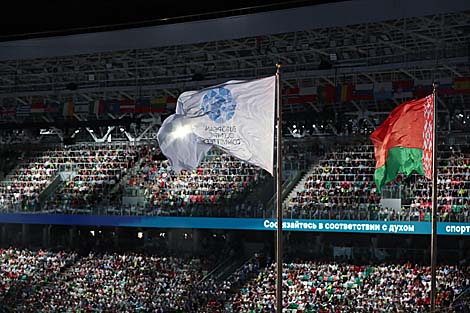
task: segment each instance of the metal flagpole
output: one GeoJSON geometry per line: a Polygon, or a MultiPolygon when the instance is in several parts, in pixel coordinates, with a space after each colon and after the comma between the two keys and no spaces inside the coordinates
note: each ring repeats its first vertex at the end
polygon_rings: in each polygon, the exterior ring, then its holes
{"type": "Polygon", "coordinates": [[[435,311],[436,289],[436,271],[437,249],[437,177],[438,161],[437,156],[438,152],[437,141],[437,96],[437,91],[438,83],[433,81],[433,141],[432,143],[433,147],[432,158],[433,156],[432,179],[432,221],[431,244],[431,313],[437,312],[435,311]]]}
{"type": "Polygon", "coordinates": [[[283,300],[282,293],[282,217],[282,108],[280,86],[280,73],[281,63],[276,64],[277,69],[276,74],[276,91],[277,113],[277,170],[276,191],[277,195],[276,208],[277,222],[276,245],[276,312],[281,313],[283,300]]]}

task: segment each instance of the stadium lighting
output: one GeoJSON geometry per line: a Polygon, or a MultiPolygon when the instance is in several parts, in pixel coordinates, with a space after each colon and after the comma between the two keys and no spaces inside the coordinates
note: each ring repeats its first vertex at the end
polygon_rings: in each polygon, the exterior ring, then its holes
{"type": "Polygon", "coordinates": [[[180,139],[185,137],[191,133],[192,133],[192,129],[191,125],[186,125],[182,126],[180,125],[172,132],[171,136],[176,139],[180,139]]]}
{"type": "Polygon", "coordinates": [[[40,129],[40,135],[53,135],[54,133],[52,129],[40,129]]]}

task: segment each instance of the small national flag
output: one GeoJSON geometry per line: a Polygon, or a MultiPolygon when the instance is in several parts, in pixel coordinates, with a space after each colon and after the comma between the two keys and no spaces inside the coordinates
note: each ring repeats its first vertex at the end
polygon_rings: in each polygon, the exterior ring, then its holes
{"type": "Polygon", "coordinates": [[[290,88],[288,88],[283,90],[283,95],[288,97],[287,98],[287,103],[290,104],[299,104],[312,102],[316,102],[317,100],[317,90],[318,90],[316,86],[313,87],[290,88]]]}
{"type": "Polygon", "coordinates": [[[376,101],[386,100],[392,98],[392,90],[393,92],[392,82],[383,82],[379,83],[375,83],[374,86],[374,97],[376,101]]]}
{"type": "Polygon", "coordinates": [[[340,84],[342,85],[337,85],[336,90],[336,100],[339,102],[347,102],[351,100],[352,100],[352,93],[353,89],[351,84],[340,84]]]}
{"type": "Polygon", "coordinates": [[[72,101],[68,101],[64,103],[63,112],[63,116],[65,117],[69,117],[73,116],[75,110],[74,106],[75,107],[74,103],[72,101]]]}
{"type": "Polygon", "coordinates": [[[45,113],[45,104],[43,103],[35,103],[31,104],[31,113],[34,114],[41,114],[45,113]]]}
{"type": "Polygon", "coordinates": [[[166,97],[159,97],[161,98],[156,98],[151,100],[150,105],[151,103],[151,112],[165,112],[166,110],[166,97]]]}
{"type": "Polygon", "coordinates": [[[335,102],[336,90],[334,86],[328,84],[326,85],[318,86],[317,91],[318,94],[317,97],[319,103],[331,103],[335,102]]]}
{"type": "Polygon", "coordinates": [[[448,78],[440,78],[438,82],[439,82],[439,94],[442,95],[451,95],[457,93],[454,89],[453,86],[454,81],[453,80],[451,77],[446,77],[448,78]]]}
{"type": "Polygon", "coordinates": [[[150,99],[146,98],[142,98],[144,99],[138,99],[136,102],[136,110],[135,108],[136,113],[145,113],[150,112],[150,99]]]}
{"type": "Polygon", "coordinates": [[[304,96],[317,95],[318,89],[316,86],[311,86],[313,87],[303,87],[299,88],[298,93],[300,96],[304,96]]]}
{"type": "Polygon", "coordinates": [[[454,80],[453,88],[460,93],[470,93],[470,77],[456,77],[454,80]]]}
{"type": "Polygon", "coordinates": [[[105,105],[103,100],[97,100],[89,104],[89,114],[92,115],[98,115],[103,113],[105,105]]]}
{"type": "Polygon", "coordinates": [[[74,113],[89,113],[89,104],[87,103],[75,103],[74,109],[74,113]]]}
{"type": "Polygon", "coordinates": [[[353,90],[352,99],[353,100],[373,100],[373,99],[374,93],[373,95],[374,88],[373,84],[356,84],[353,90]]]}
{"type": "Polygon", "coordinates": [[[169,97],[167,97],[166,102],[166,108],[168,112],[171,112],[175,110],[176,108],[177,98],[169,97]]]}
{"type": "Polygon", "coordinates": [[[120,104],[120,113],[133,113],[135,110],[135,100],[133,99],[121,99],[120,104]]]}
{"type": "Polygon", "coordinates": [[[16,114],[16,109],[14,108],[3,108],[5,109],[0,109],[0,115],[1,117],[5,117],[9,116],[10,117],[14,117],[16,114]]]}
{"type": "Polygon", "coordinates": [[[179,95],[176,112],[164,121],[157,135],[158,142],[162,151],[170,161],[175,170],[196,168],[207,151],[213,146],[217,147],[240,159],[263,168],[273,174],[274,134],[275,76],[249,81],[232,81],[198,91],[189,91],[179,95]]]}
{"type": "Polygon", "coordinates": [[[104,103],[104,113],[111,113],[115,114],[119,113],[120,107],[120,105],[119,100],[105,100],[104,103]]]}
{"type": "Polygon", "coordinates": [[[377,187],[377,192],[380,193],[382,186],[394,180],[399,173],[410,175],[413,171],[432,179],[432,155],[433,147],[432,145],[434,132],[433,127],[433,119],[434,97],[432,94],[427,97],[403,103],[395,108],[386,119],[370,136],[374,146],[376,162],[376,168],[374,177],[377,187]]]}
{"type": "Polygon", "coordinates": [[[393,87],[393,97],[396,99],[412,98],[413,97],[413,93],[414,81],[412,80],[406,80],[404,81],[396,81],[392,83],[393,87]]]}
{"type": "Polygon", "coordinates": [[[30,116],[31,112],[31,106],[28,104],[19,104],[16,109],[16,116],[19,117],[26,117],[30,116]]]}
{"type": "Polygon", "coordinates": [[[298,95],[300,90],[300,88],[285,88],[284,90],[283,88],[282,95],[298,95]]]}
{"type": "Polygon", "coordinates": [[[60,114],[61,103],[58,101],[48,101],[45,106],[45,111],[46,113],[54,115],[55,114],[60,114]]]}

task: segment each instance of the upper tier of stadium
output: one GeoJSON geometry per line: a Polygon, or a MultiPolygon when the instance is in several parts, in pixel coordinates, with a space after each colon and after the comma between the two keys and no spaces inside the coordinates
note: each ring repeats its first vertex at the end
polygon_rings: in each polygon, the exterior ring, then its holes
{"type": "MultiPolygon", "coordinates": [[[[272,177],[263,170],[238,160],[219,150],[212,150],[197,170],[175,173],[156,145],[147,143],[138,145],[125,142],[108,143],[84,143],[67,146],[62,145],[38,146],[38,150],[13,150],[10,154],[15,157],[4,163],[4,169],[9,170],[0,182],[0,212],[18,213],[22,212],[106,215],[168,216],[262,217],[274,217],[273,204],[269,199],[273,196],[272,177]]],[[[364,137],[357,137],[356,142],[350,140],[348,145],[340,144],[310,143],[311,151],[303,164],[296,161],[298,156],[304,154],[295,141],[285,145],[285,216],[289,218],[320,219],[430,221],[431,184],[426,178],[415,175],[405,178],[399,177],[393,182],[384,187],[380,196],[377,192],[373,176],[375,165],[372,146],[364,141],[364,137]]],[[[440,160],[438,180],[438,214],[440,221],[469,222],[470,202],[468,179],[470,154],[469,146],[465,144],[441,144],[440,149],[440,160]]],[[[304,139],[304,146],[308,147],[309,139],[304,139]]]]}

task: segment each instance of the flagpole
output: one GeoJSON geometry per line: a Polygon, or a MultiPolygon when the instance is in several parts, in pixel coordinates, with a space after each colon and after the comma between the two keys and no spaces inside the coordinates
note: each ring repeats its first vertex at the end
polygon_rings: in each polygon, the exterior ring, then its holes
{"type": "Polygon", "coordinates": [[[281,64],[277,62],[276,67],[277,68],[276,75],[276,85],[277,119],[277,166],[276,189],[277,196],[276,207],[277,224],[276,243],[276,312],[281,313],[283,300],[282,293],[282,217],[282,108],[280,86],[280,74],[281,64]]]}
{"type": "Polygon", "coordinates": [[[433,81],[433,141],[432,143],[433,147],[432,158],[433,156],[432,181],[432,221],[431,244],[431,312],[434,313],[436,309],[435,305],[436,295],[436,271],[437,249],[437,182],[438,162],[437,153],[438,155],[437,136],[437,91],[438,83],[433,81]]]}

